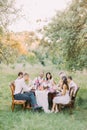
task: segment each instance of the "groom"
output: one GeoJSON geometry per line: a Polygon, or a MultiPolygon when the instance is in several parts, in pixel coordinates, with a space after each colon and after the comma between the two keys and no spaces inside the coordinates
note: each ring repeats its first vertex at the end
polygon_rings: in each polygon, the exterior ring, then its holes
{"type": "Polygon", "coordinates": [[[33,92],[29,91],[33,88],[31,87],[27,87],[29,86],[25,83],[28,81],[29,81],[29,74],[27,73],[26,72],[23,76],[23,78],[17,78],[15,81],[15,87],[14,98],[17,100],[25,100],[29,103],[30,103],[33,109],[36,110],[43,108],[39,106],[37,105],[39,104],[37,104],[35,96],[34,96],[33,92]]]}

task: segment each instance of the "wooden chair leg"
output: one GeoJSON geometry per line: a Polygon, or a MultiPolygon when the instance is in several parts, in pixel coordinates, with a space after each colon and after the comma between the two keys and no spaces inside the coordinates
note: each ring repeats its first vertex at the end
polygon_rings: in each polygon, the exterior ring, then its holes
{"type": "Polygon", "coordinates": [[[11,107],[12,109],[12,113],[14,110],[15,104],[13,102],[11,107]]]}
{"type": "Polygon", "coordinates": [[[25,102],[23,105],[23,109],[25,109],[25,102]]]}
{"type": "Polygon", "coordinates": [[[70,114],[72,114],[72,105],[70,103],[69,107],[70,111],[70,114]]]}
{"type": "Polygon", "coordinates": [[[76,103],[72,102],[72,108],[76,107],[75,106],[74,104],[76,103]]]}

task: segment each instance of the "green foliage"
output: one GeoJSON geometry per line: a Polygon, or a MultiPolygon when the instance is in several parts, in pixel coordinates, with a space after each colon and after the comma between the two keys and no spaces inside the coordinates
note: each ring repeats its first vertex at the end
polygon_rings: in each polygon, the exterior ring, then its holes
{"type": "Polygon", "coordinates": [[[17,49],[13,49],[10,45],[6,45],[5,43],[1,43],[0,41],[0,59],[1,63],[3,60],[3,63],[7,64],[12,63],[15,61],[17,56],[18,56],[18,52],[17,49]]]}
{"type": "Polygon", "coordinates": [[[51,55],[53,57],[52,60],[54,63],[54,56],[56,60],[59,57],[63,57],[61,63],[64,63],[66,68],[71,70],[87,68],[87,52],[86,50],[87,46],[86,41],[87,43],[86,37],[87,39],[87,11],[86,6],[87,8],[87,2],[86,0],[82,1],[78,0],[73,0],[72,3],[68,9],[63,12],[57,12],[56,16],[52,19],[51,23],[46,27],[45,28],[45,36],[43,37],[48,37],[48,40],[49,38],[51,42],[50,45],[48,44],[51,55]]]}
{"type": "Polygon", "coordinates": [[[17,58],[17,63],[25,63],[26,59],[26,56],[24,55],[22,55],[17,58]]]}
{"type": "Polygon", "coordinates": [[[35,54],[31,52],[30,52],[26,55],[22,55],[17,58],[17,63],[23,63],[25,65],[27,63],[34,65],[35,64],[39,61],[38,60],[35,54]]]}
{"type": "Polygon", "coordinates": [[[6,30],[8,26],[11,22],[15,21],[18,16],[19,9],[16,9],[15,6],[15,0],[0,0],[0,27],[1,27],[5,30],[6,30]]]}
{"type": "Polygon", "coordinates": [[[26,61],[31,64],[33,65],[33,64],[37,63],[37,58],[34,53],[29,53],[26,57],[26,61]]]}
{"type": "Polygon", "coordinates": [[[8,29],[8,25],[12,23],[18,16],[19,9],[16,9],[15,6],[15,0],[0,0],[0,62],[3,62],[7,64],[12,63],[15,61],[17,56],[18,56],[18,52],[17,48],[15,49],[16,48],[11,48],[13,47],[9,44],[8,46],[7,42],[9,41],[9,36],[6,42],[6,40],[5,37],[6,39],[8,29]]]}
{"type": "Polygon", "coordinates": [[[47,56],[46,54],[46,50],[45,52],[43,46],[39,46],[39,48],[34,51],[33,51],[37,58],[40,63],[44,66],[45,66],[45,60],[47,56]]]}

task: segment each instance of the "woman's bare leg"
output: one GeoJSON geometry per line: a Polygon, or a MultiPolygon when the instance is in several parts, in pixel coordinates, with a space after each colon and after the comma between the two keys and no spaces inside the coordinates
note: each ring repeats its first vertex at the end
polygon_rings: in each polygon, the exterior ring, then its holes
{"type": "Polygon", "coordinates": [[[55,113],[59,112],[57,104],[55,106],[55,113]]]}
{"type": "Polygon", "coordinates": [[[54,112],[55,110],[56,103],[53,103],[52,110],[50,111],[54,112]]]}

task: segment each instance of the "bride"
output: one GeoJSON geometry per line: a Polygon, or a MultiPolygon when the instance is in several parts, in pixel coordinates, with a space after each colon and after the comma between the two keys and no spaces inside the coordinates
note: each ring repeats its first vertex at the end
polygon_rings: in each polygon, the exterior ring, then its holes
{"type": "Polygon", "coordinates": [[[49,108],[48,101],[48,94],[49,92],[54,90],[55,92],[55,87],[54,89],[55,84],[53,80],[52,76],[50,72],[47,72],[46,74],[46,78],[43,83],[42,85],[43,89],[41,90],[36,90],[35,93],[38,105],[42,106],[44,111],[48,113],[51,111],[47,108],[49,108]]]}

